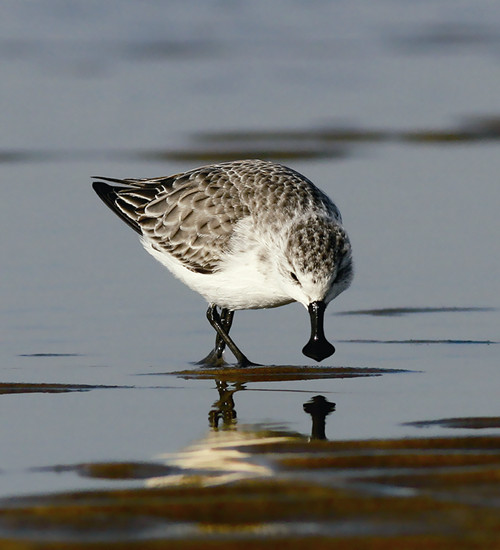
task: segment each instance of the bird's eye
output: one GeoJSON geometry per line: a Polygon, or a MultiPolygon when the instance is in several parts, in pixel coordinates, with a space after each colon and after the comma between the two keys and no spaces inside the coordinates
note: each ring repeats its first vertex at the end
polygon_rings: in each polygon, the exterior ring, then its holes
{"type": "Polygon", "coordinates": [[[290,276],[294,282],[299,283],[299,281],[295,273],[294,272],[290,272],[290,276]]]}

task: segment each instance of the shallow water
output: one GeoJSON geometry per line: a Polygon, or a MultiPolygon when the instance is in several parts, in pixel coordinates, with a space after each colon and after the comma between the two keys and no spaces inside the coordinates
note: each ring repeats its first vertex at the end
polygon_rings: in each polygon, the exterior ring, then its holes
{"type": "MultiPolygon", "coordinates": [[[[489,2],[445,0],[417,5],[387,0],[372,7],[365,3],[199,3],[171,2],[168,9],[153,2],[49,2],[6,2],[0,22],[1,102],[0,166],[2,171],[0,320],[1,324],[0,498],[80,490],[140,487],[165,464],[164,454],[174,457],[218,434],[261,433],[271,430],[308,437],[312,422],[302,405],[318,394],[337,404],[326,423],[326,436],[332,441],[396,438],[450,437],[498,434],[500,254],[498,248],[500,74],[498,65],[500,8],[489,2]],[[305,174],[337,202],[352,240],[356,265],[355,282],[327,310],[326,331],[338,350],[321,371],[283,367],[315,366],[300,354],[309,332],[307,314],[298,304],[267,311],[237,312],[232,335],[250,359],[271,367],[265,372],[202,375],[193,363],[208,353],[215,337],[205,318],[205,304],[144,252],[133,233],[102,205],[90,186],[90,176],[142,177],[172,174],[210,161],[255,156],[282,161],[305,174]],[[106,464],[131,464],[115,476],[106,464]],[[133,464],[154,464],[151,470],[133,468],[133,464]]],[[[229,476],[232,467],[222,460],[218,467],[229,476]]]]}

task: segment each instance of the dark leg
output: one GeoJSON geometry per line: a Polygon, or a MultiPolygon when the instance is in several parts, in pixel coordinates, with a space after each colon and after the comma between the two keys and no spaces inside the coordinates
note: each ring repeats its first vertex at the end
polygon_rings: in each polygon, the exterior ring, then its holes
{"type": "Polygon", "coordinates": [[[217,305],[211,304],[207,311],[207,317],[210,323],[217,333],[216,346],[212,353],[206,358],[209,359],[212,355],[217,359],[221,359],[222,353],[226,345],[227,345],[237,360],[239,367],[245,367],[253,364],[239,349],[230,337],[228,333],[232,323],[234,312],[223,308],[220,316],[217,310],[217,305]]]}
{"type": "MultiPolygon", "coordinates": [[[[219,334],[218,331],[216,334],[215,347],[205,358],[198,362],[199,365],[222,366],[226,364],[223,358],[223,354],[226,344],[219,334]]],[[[220,322],[223,329],[228,334],[232,324],[234,312],[222,307],[220,315],[220,322]]],[[[210,306],[207,312],[207,318],[212,307],[215,308],[215,306],[210,306]]]]}
{"type": "MultiPolygon", "coordinates": [[[[222,307],[220,315],[221,325],[226,334],[228,335],[231,327],[234,315],[235,312],[222,307]]],[[[216,337],[215,350],[218,357],[222,358],[222,354],[226,346],[226,344],[219,334],[217,332],[216,337]]]]}
{"type": "Polygon", "coordinates": [[[216,380],[216,385],[219,395],[219,399],[213,404],[212,408],[209,412],[209,426],[218,430],[220,419],[223,422],[222,429],[228,429],[235,425],[237,416],[234,401],[233,394],[238,391],[245,388],[242,383],[236,383],[229,386],[227,382],[222,380],[216,380]]]}

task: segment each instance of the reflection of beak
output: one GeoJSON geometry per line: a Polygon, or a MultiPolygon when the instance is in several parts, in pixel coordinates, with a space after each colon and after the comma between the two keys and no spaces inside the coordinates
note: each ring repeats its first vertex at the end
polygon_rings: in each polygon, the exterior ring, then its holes
{"type": "Polygon", "coordinates": [[[326,308],[326,304],[320,300],[309,304],[308,308],[311,324],[311,336],[308,342],[302,350],[303,354],[315,360],[320,361],[332,355],[335,351],[334,346],[327,341],[324,332],[323,328],[324,312],[326,308]]]}

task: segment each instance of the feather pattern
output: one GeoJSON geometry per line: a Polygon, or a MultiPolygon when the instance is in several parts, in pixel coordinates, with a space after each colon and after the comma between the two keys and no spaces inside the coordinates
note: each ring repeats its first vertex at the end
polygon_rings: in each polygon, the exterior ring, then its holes
{"type": "Polygon", "coordinates": [[[109,207],[144,238],[155,250],[171,255],[193,272],[207,274],[216,272],[231,249],[231,241],[239,224],[249,218],[256,229],[265,226],[271,231],[277,224],[275,213],[278,209],[293,218],[313,208],[327,217],[341,222],[340,213],[332,201],[306,178],[294,170],[278,164],[255,160],[247,160],[210,165],[164,178],[140,179],[99,178],[94,184],[94,189],[109,207]],[[121,184],[117,187],[108,186],[104,181],[121,184]]]}

